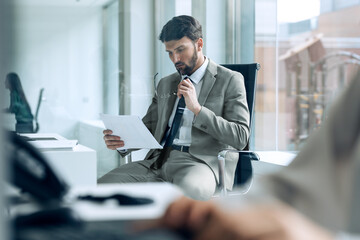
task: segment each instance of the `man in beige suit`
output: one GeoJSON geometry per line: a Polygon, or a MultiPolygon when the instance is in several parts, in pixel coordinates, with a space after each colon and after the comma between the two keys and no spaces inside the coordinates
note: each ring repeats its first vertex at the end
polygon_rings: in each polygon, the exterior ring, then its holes
{"type": "Polygon", "coordinates": [[[193,234],[194,238],[211,240],[216,239],[240,239],[269,240],[287,239],[292,240],[314,239],[319,240],[351,240],[360,239],[360,78],[360,71],[335,104],[334,103],[328,117],[319,130],[309,138],[305,146],[289,166],[278,173],[264,177],[255,182],[249,194],[222,200],[216,203],[208,202],[200,202],[185,198],[181,198],[170,206],[162,219],[156,225],[185,230],[193,234]]]}
{"type": "MultiPolygon", "coordinates": [[[[151,150],[143,161],[130,163],[113,170],[98,180],[99,183],[126,182],[166,181],[174,183],[182,188],[187,196],[201,200],[210,198],[215,191],[218,180],[218,170],[217,155],[220,150],[227,148],[242,149],[246,146],[249,136],[249,113],[246,98],[243,76],[239,73],[231,71],[215,63],[202,53],[203,43],[201,26],[197,20],[189,16],[178,16],[170,20],[163,28],[159,38],[164,44],[171,60],[175,65],[177,72],[160,80],[155,95],[143,121],[158,142],[165,145],[163,150],[151,150]],[[186,106],[181,117],[179,130],[172,135],[171,131],[173,122],[177,119],[177,107],[184,99],[186,106]],[[173,140],[168,144],[170,136],[174,136],[173,140]]],[[[104,130],[104,139],[108,149],[115,149],[126,145],[119,136],[113,136],[111,130],[104,130]]],[[[226,185],[232,186],[237,157],[226,162],[226,170],[227,174],[226,185]]]]}

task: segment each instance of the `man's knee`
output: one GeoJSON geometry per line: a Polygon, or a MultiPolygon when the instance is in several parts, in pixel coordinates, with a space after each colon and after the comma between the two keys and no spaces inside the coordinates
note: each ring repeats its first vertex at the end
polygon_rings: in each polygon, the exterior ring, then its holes
{"type": "Polygon", "coordinates": [[[183,178],[173,183],[179,186],[184,192],[185,195],[191,198],[198,200],[208,200],[214,195],[216,188],[216,182],[214,176],[209,179],[204,179],[201,181],[188,177],[183,177],[183,178]]]}

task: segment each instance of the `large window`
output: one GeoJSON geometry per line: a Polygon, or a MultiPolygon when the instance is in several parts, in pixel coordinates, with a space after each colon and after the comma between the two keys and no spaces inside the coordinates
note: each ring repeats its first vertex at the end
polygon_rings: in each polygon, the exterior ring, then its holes
{"type": "Polygon", "coordinates": [[[120,56],[124,52],[120,48],[121,44],[120,43],[121,38],[119,32],[121,24],[120,25],[119,11],[120,9],[118,1],[113,1],[106,5],[103,9],[103,60],[104,64],[103,85],[104,92],[103,90],[104,101],[103,112],[109,114],[118,114],[120,107],[120,102],[119,97],[121,92],[120,87],[119,81],[122,76],[123,72],[122,66],[124,65],[119,61],[122,59],[120,56]]]}
{"type": "MultiPolygon", "coordinates": [[[[13,34],[12,48],[7,51],[4,59],[13,59],[13,62],[7,62],[0,75],[3,84],[7,73],[14,72],[19,75],[25,94],[34,115],[36,110],[40,89],[45,88],[38,117],[41,132],[55,132],[69,138],[76,138],[77,124],[79,120],[96,118],[102,110],[103,103],[102,92],[103,63],[102,50],[102,2],[98,1],[91,3],[80,1],[48,1],[44,0],[30,1],[15,0],[11,2],[14,10],[12,26],[13,34]]],[[[10,93],[6,91],[8,101],[10,93]]],[[[9,103],[4,103],[5,107],[9,107],[9,103]]],[[[15,116],[7,114],[12,117],[15,122],[15,116]]],[[[12,122],[12,126],[16,125],[12,122]]]]}
{"type": "Polygon", "coordinates": [[[262,65],[258,75],[255,111],[251,143],[251,148],[255,150],[299,150],[310,134],[319,127],[325,118],[329,105],[359,67],[360,56],[359,0],[159,0],[100,0],[88,2],[82,1],[39,1],[16,1],[13,42],[15,47],[9,54],[14,61],[7,62],[6,72],[2,72],[4,78],[7,72],[14,71],[20,75],[29,102],[34,112],[40,88],[45,88],[44,99],[39,117],[42,132],[56,132],[68,138],[76,137],[77,121],[87,119],[98,119],[98,112],[144,116],[154,92],[154,75],[156,84],[159,79],[175,71],[162,43],[157,38],[163,25],[174,16],[182,14],[191,14],[203,24],[205,55],[218,63],[241,63],[258,62],[262,65]]]}
{"type": "Polygon", "coordinates": [[[353,73],[359,68],[360,52],[360,47],[359,43],[360,31],[356,24],[359,19],[360,1],[353,1],[350,5],[348,1],[318,0],[295,0],[291,1],[281,0],[256,0],[256,48],[255,60],[261,63],[262,69],[260,73],[257,91],[255,145],[257,149],[299,150],[311,133],[318,128],[326,117],[328,108],[337,95],[344,87],[353,73]]]}
{"type": "MultiPolygon", "coordinates": [[[[350,77],[359,67],[359,60],[360,48],[359,44],[360,30],[356,25],[359,20],[360,1],[334,0],[262,0],[246,1],[242,0],[208,1],[187,0],[181,4],[178,0],[173,6],[175,14],[190,13],[203,23],[206,55],[219,63],[246,63],[252,61],[260,62],[261,66],[258,77],[254,125],[252,136],[252,149],[259,150],[271,150],[298,151],[312,132],[318,128],[326,117],[328,108],[337,95],[346,85],[350,77]],[[191,11],[188,9],[191,1],[191,11]]],[[[163,55],[163,62],[169,61],[163,55]]],[[[168,65],[164,68],[169,69],[168,65]]]]}

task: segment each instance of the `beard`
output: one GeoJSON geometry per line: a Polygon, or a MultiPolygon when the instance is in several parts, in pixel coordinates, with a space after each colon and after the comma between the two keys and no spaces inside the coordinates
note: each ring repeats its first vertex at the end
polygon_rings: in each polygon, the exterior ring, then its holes
{"type": "Polygon", "coordinates": [[[195,44],[194,46],[194,52],[191,59],[190,60],[189,64],[185,64],[184,62],[177,62],[175,65],[176,68],[180,75],[186,75],[190,76],[194,69],[196,65],[196,63],[198,59],[198,57],[196,53],[195,44]],[[184,67],[182,70],[181,66],[185,66],[184,67]],[[180,66],[176,66],[179,64],[180,64],[180,66]]]}

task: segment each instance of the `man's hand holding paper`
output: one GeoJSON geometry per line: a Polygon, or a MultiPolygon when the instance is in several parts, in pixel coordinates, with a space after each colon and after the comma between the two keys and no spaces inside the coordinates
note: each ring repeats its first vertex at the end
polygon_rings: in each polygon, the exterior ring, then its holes
{"type": "Polygon", "coordinates": [[[104,140],[106,145],[108,149],[115,150],[118,148],[124,147],[124,143],[119,136],[112,135],[114,131],[107,129],[103,131],[104,136],[104,140]]]}
{"type": "Polygon", "coordinates": [[[107,148],[114,150],[137,149],[146,149],[163,148],[156,140],[138,116],[134,116],[122,115],[121,116],[115,115],[101,114],[101,119],[104,123],[106,128],[103,132],[104,134],[104,138],[107,148]]]}

